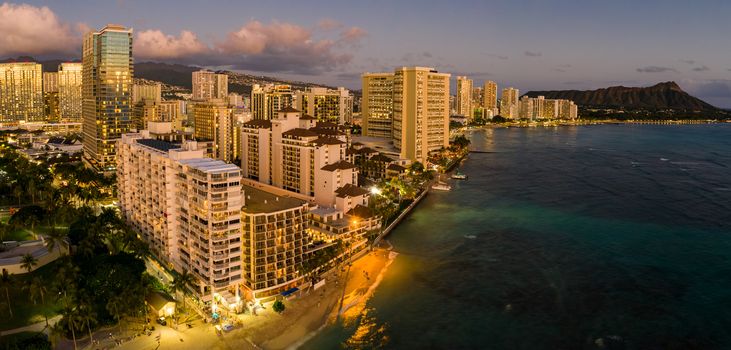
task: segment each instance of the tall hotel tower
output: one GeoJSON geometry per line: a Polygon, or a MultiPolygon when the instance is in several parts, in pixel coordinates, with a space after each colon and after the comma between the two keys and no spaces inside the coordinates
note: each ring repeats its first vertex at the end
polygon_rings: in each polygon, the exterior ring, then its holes
{"type": "Polygon", "coordinates": [[[99,31],[87,33],[84,38],[82,52],[82,92],[84,160],[96,170],[102,172],[111,172],[115,170],[116,143],[122,135],[130,131],[132,125],[131,106],[131,95],[133,72],[132,41],[132,30],[119,25],[109,24],[99,31]]]}

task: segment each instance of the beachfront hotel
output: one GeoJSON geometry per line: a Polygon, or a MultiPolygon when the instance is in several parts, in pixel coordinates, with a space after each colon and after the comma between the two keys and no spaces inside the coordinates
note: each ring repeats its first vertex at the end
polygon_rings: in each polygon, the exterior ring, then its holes
{"type": "Polygon", "coordinates": [[[367,235],[380,227],[380,217],[373,215],[367,207],[370,192],[349,183],[334,189],[332,206],[317,206],[291,192],[255,183],[251,186],[243,184],[242,171],[238,166],[206,157],[205,145],[185,139],[179,132],[174,131],[170,122],[150,122],[150,129],[123,135],[118,145],[117,170],[120,209],[124,218],[150,246],[150,251],[168,267],[180,271],[190,271],[196,277],[195,294],[204,301],[236,308],[242,300],[269,300],[278,294],[305,285],[303,263],[323,249],[342,243],[346,247],[336,259],[340,259],[366,247],[367,235]]]}
{"type": "Polygon", "coordinates": [[[262,86],[255,84],[252,87],[250,104],[252,119],[257,120],[267,120],[276,118],[277,112],[285,108],[293,106],[295,95],[290,85],[280,84],[269,84],[262,86]]]}
{"type": "Polygon", "coordinates": [[[119,25],[110,24],[97,32],[87,33],[84,38],[82,52],[82,98],[84,161],[98,171],[103,172],[114,171],[116,160],[116,145],[121,136],[132,129],[131,106],[131,93],[133,74],[132,39],[132,30],[119,25]]]}
{"type": "MultiPolygon", "coordinates": [[[[483,109],[486,111],[490,111],[490,117],[498,114],[497,93],[498,88],[497,84],[493,81],[485,81],[483,89],[483,109]]],[[[483,113],[483,117],[486,117],[485,113],[483,113]]]]}
{"type": "Polygon", "coordinates": [[[393,109],[393,73],[364,73],[362,76],[362,97],[361,102],[362,132],[364,136],[384,138],[390,139],[392,135],[393,109]]]}
{"type": "Polygon", "coordinates": [[[517,119],[519,116],[519,90],[515,88],[509,87],[503,89],[500,102],[500,115],[506,118],[511,119],[517,119]]]}
{"type": "Polygon", "coordinates": [[[294,104],[293,107],[300,110],[303,114],[311,116],[319,121],[330,122],[340,124],[352,122],[353,104],[353,97],[347,89],[341,87],[337,89],[331,89],[319,87],[308,88],[304,91],[299,91],[295,92],[294,104]]]}
{"type": "Polygon", "coordinates": [[[0,126],[15,126],[29,122],[41,122],[45,120],[42,77],[42,65],[34,62],[18,62],[16,63],[0,63],[0,126]]]}
{"type": "Polygon", "coordinates": [[[314,118],[302,115],[300,111],[290,107],[279,111],[277,118],[270,120],[253,120],[242,125],[241,142],[241,161],[244,178],[290,192],[305,200],[313,201],[319,205],[335,206],[335,190],[347,184],[357,184],[357,170],[354,165],[344,160],[347,141],[346,136],[337,125],[324,122],[317,122],[314,118]]]}
{"type": "Polygon", "coordinates": [[[457,91],[456,100],[456,114],[465,117],[469,119],[473,117],[473,80],[468,78],[465,76],[458,76],[456,82],[457,82],[456,93],[457,91]]]}
{"type": "Polygon", "coordinates": [[[282,292],[297,287],[303,283],[304,274],[301,269],[309,239],[306,231],[309,206],[306,201],[287,196],[281,196],[248,186],[243,186],[245,197],[241,212],[243,257],[242,272],[247,300],[267,299],[282,292]]]}
{"type": "Polygon", "coordinates": [[[426,67],[400,67],[393,73],[366,73],[362,75],[363,89],[362,112],[364,136],[392,138],[394,146],[402,158],[425,163],[428,153],[448,146],[449,138],[450,90],[450,74],[437,72],[435,69],[426,67]]]}

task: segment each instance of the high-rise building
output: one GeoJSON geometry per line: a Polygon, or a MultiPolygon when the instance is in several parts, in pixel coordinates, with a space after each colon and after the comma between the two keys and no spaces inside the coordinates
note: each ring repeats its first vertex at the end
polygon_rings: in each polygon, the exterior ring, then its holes
{"type": "Polygon", "coordinates": [[[302,115],[299,111],[292,108],[280,110],[277,118],[269,120],[253,120],[242,125],[241,144],[241,160],[243,177],[300,195],[302,199],[311,200],[320,205],[331,207],[337,205],[335,190],[347,184],[357,184],[357,169],[353,164],[345,161],[346,135],[334,123],[318,122],[311,117],[302,115]]]}
{"type": "Polygon", "coordinates": [[[251,107],[252,119],[257,120],[269,120],[277,117],[277,112],[288,107],[293,107],[294,101],[294,93],[289,85],[278,85],[270,84],[263,86],[256,84],[252,85],[251,100],[251,107]]]}
{"type": "Polygon", "coordinates": [[[225,74],[218,74],[214,72],[204,70],[192,72],[192,100],[203,101],[211,99],[228,99],[228,76],[225,74]]]}
{"type": "Polygon", "coordinates": [[[306,201],[286,196],[280,196],[248,186],[243,186],[244,197],[244,205],[241,212],[243,257],[242,270],[243,280],[247,299],[267,299],[301,284],[305,275],[302,270],[302,264],[309,239],[306,232],[309,207],[306,201]]]}
{"type": "Polygon", "coordinates": [[[184,115],[182,112],[182,106],[186,101],[174,100],[166,100],[160,102],[160,120],[167,122],[171,122],[174,130],[183,130],[183,119],[184,115]]]}
{"type": "Polygon", "coordinates": [[[144,100],[150,100],[157,103],[161,103],[161,83],[157,83],[153,84],[134,84],[132,87],[132,104],[135,104],[144,100]]]}
{"type": "Polygon", "coordinates": [[[449,84],[450,74],[438,72],[432,68],[418,67],[402,67],[395,70],[393,88],[393,135],[394,145],[400,152],[401,158],[409,159],[413,161],[426,162],[429,152],[438,150],[449,145],[449,84]]]}
{"type": "Polygon", "coordinates": [[[473,108],[472,104],[473,96],[473,80],[468,78],[465,76],[457,76],[457,90],[456,101],[457,105],[456,111],[457,115],[466,117],[471,118],[473,114],[473,108]]]}
{"type": "Polygon", "coordinates": [[[228,105],[228,97],[224,100],[216,99],[194,103],[192,107],[193,111],[194,136],[196,140],[203,141],[211,141],[213,148],[210,152],[215,158],[228,162],[232,162],[239,156],[233,152],[238,148],[234,146],[236,137],[234,135],[236,125],[233,116],[232,110],[228,105]]]}
{"type": "Polygon", "coordinates": [[[135,84],[132,87],[132,114],[134,123],[134,127],[138,130],[146,129],[149,122],[163,121],[161,114],[161,84],[159,83],[149,85],[135,84]]]}
{"type": "Polygon", "coordinates": [[[295,98],[293,107],[299,109],[304,114],[310,115],[319,121],[325,121],[339,124],[343,124],[347,122],[352,122],[353,104],[353,97],[347,89],[341,87],[336,90],[324,88],[317,87],[313,88],[308,88],[304,91],[296,91],[295,98]]]}
{"type": "Polygon", "coordinates": [[[80,122],[82,118],[82,63],[61,63],[58,68],[58,87],[59,115],[62,122],[80,122]]]}
{"type": "Polygon", "coordinates": [[[59,122],[59,89],[58,72],[43,72],[43,86],[44,108],[45,121],[50,122],[59,122]]]}
{"type": "Polygon", "coordinates": [[[485,81],[483,89],[483,108],[487,110],[492,110],[493,115],[497,115],[498,111],[497,96],[497,90],[498,88],[496,83],[492,81],[485,81]]]}
{"type": "MultiPolygon", "coordinates": [[[[124,134],[119,145],[117,174],[120,208],[123,216],[139,233],[155,255],[179,271],[190,271],[196,279],[196,293],[205,301],[211,301],[217,295],[232,297],[241,282],[242,251],[241,238],[241,209],[243,204],[240,169],[234,165],[204,157],[205,151],[199,148],[196,141],[188,141],[181,144],[155,138],[155,129],[138,133],[124,134]]],[[[166,125],[160,133],[164,135],[171,132],[170,123],[152,123],[153,129],[166,125]]]]}
{"type": "Polygon", "coordinates": [[[115,165],[116,144],[123,134],[129,132],[132,127],[131,93],[133,76],[132,30],[119,25],[109,24],[99,31],[87,33],[84,38],[82,52],[82,72],[83,78],[82,91],[84,160],[96,170],[105,172],[114,171],[115,165]]]}
{"type": "Polygon", "coordinates": [[[503,88],[502,92],[500,104],[500,115],[506,118],[512,119],[515,118],[519,118],[518,111],[519,94],[519,90],[511,87],[503,88]]]}
{"type": "Polygon", "coordinates": [[[42,66],[34,62],[20,62],[16,63],[0,63],[0,126],[11,125],[17,125],[28,122],[42,122],[45,118],[44,102],[42,78],[42,66]]]}
{"type": "Polygon", "coordinates": [[[393,108],[393,87],[394,73],[366,73],[362,75],[362,98],[361,102],[362,110],[361,114],[362,118],[362,132],[364,136],[387,138],[392,138],[393,108]]]}

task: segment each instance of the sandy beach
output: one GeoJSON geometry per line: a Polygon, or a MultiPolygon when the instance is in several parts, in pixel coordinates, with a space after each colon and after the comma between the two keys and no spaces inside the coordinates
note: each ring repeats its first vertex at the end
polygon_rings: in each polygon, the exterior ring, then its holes
{"type": "Polygon", "coordinates": [[[341,317],[350,318],[359,314],[383,277],[386,270],[397,254],[389,250],[377,249],[353,261],[351,266],[344,265],[341,269],[331,271],[325,276],[326,284],[317,290],[303,291],[301,295],[285,301],[286,310],[280,315],[272,311],[269,304],[255,316],[250,314],[239,316],[243,325],[217,336],[212,325],[198,321],[193,324],[193,328],[180,327],[176,330],[169,327],[158,327],[153,336],[141,336],[122,344],[119,349],[173,349],[177,350],[196,349],[296,349],[313,336],[326,325],[336,321],[341,317]]]}

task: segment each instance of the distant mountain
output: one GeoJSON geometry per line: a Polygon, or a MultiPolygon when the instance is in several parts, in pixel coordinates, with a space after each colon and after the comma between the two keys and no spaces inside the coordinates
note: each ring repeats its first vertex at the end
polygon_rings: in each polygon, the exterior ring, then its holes
{"type": "Polygon", "coordinates": [[[180,65],[181,64],[171,64],[151,62],[143,62],[134,64],[134,74],[135,78],[141,78],[160,82],[171,85],[183,87],[187,89],[192,89],[192,72],[200,70],[202,69],[200,67],[180,65]]]}
{"type": "MultiPolygon", "coordinates": [[[[142,62],[140,63],[135,63],[135,77],[150,80],[156,81],[171,85],[180,86],[188,89],[192,89],[192,72],[203,69],[200,67],[151,62],[142,62]]],[[[297,81],[290,81],[273,77],[265,76],[256,76],[248,74],[223,70],[216,73],[227,74],[229,77],[229,91],[247,95],[251,94],[251,88],[253,84],[289,84],[295,89],[303,89],[306,87],[314,87],[319,86],[333,88],[326,85],[297,81]]]]}
{"type": "Polygon", "coordinates": [[[572,90],[550,91],[528,91],[525,96],[533,97],[544,96],[548,99],[566,99],[571,100],[584,109],[598,108],[606,108],[632,110],[666,110],[685,111],[718,112],[719,109],[701,100],[690,95],[684,91],[674,82],[664,82],[648,87],[630,87],[618,86],[586,91],[572,90]]]}
{"type": "MultiPolygon", "coordinates": [[[[203,69],[202,67],[152,62],[136,62],[134,65],[134,77],[147,81],[154,81],[169,85],[173,87],[179,87],[188,90],[192,89],[192,72],[203,69]]],[[[303,89],[306,87],[322,87],[335,88],[326,85],[307,82],[293,81],[266,76],[257,76],[248,74],[229,71],[218,71],[218,73],[227,74],[229,77],[229,91],[247,95],[250,95],[252,84],[286,84],[290,85],[295,89],[303,89]]],[[[0,59],[0,63],[11,62],[39,62],[43,67],[43,71],[57,71],[58,65],[62,62],[81,62],[77,59],[73,60],[61,60],[57,59],[38,61],[29,56],[22,56],[15,58],[0,59]]]]}

